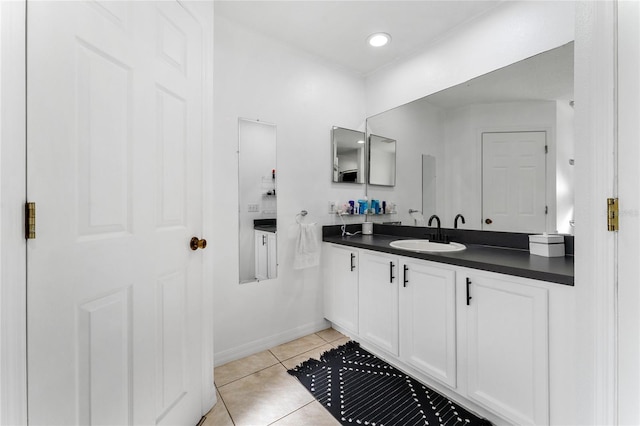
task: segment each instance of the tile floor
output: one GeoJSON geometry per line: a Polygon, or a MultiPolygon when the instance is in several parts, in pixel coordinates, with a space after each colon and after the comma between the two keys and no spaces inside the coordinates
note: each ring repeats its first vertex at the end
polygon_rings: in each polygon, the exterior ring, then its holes
{"type": "Polygon", "coordinates": [[[242,359],[230,362],[216,368],[214,373],[218,402],[207,415],[202,425],[207,426],[249,425],[254,426],[266,425],[287,426],[311,425],[318,426],[340,425],[330,413],[323,408],[297,379],[286,372],[309,358],[317,358],[324,352],[348,342],[349,338],[333,329],[329,328],[242,359]]]}

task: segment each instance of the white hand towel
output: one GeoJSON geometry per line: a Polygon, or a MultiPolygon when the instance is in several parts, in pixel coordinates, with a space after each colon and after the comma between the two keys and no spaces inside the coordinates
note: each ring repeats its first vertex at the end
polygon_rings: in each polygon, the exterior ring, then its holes
{"type": "Polygon", "coordinates": [[[320,262],[320,246],[317,232],[316,223],[303,223],[298,225],[298,232],[294,256],[293,269],[303,269],[318,266],[320,262]]]}

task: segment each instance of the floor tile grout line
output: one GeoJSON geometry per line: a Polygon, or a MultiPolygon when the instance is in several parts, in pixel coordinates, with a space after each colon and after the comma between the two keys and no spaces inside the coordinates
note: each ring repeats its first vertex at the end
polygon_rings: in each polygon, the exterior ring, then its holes
{"type": "Polygon", "coordinates": [[[320,345],[316,346],[315,346],[302,352],[287,358],[283,360],[280,360],[276,355],[276,359],[281,363],[285,362],[301,355],[307,352],[309,352],[331,343],[325,342],[320,345]]]}
{"type": "Polygon", "coordinates": [[[287,417],[304,408],[309,405],[310,405],[317,401],[315,399],[303,405],[287,414],[283,416],[268,424],[267,426],[270,426],[287,417]]]}
{"type": "Polygon", "coordinates": [[[241,377],[239,377],[223,385],[219,385],[218,388],[223,387],[233,383],[251,376],[252,375],[265,370],[274,366],[281,362],[276,358],[277,362],[268,366],[259,369],[249,374],[247,374],[241,377]]]}
{"type": "Polygon", "coordinates": [[[219,391],[217,386],[214,383],[214,386],[216,390],[216,392],[220,399],[220,402],[222,402],[223,406],[229,417],[229,418],[234,426],[236,425],[235,421],[234,421],[230,411],[228,410],[227,405],[224,401],[224,399],[219,391]]]}

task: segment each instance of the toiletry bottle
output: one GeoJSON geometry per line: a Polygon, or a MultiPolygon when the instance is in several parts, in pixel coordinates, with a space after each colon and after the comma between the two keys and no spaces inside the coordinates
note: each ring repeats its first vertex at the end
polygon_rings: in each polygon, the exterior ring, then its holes
{"type": "Polygon", "coordinates": [[[349,214],[354,214],[354,200],[349,200],[349,202],[348,202],[350,207],[349,208],[349,214]]]}
{"type": "Polygon", "coordinates": [[[387,205],[386,201],[383,200],[382,203],[382,213],[384,214],[388,213],[387,210],[387,205]]]}
{"type": "Polygon", "coordinates": [[[361,199],[359,199],[358,202],[359,210],[359,214],[365,214],[366,207],[365,206],[365,201],[361,199]]]}

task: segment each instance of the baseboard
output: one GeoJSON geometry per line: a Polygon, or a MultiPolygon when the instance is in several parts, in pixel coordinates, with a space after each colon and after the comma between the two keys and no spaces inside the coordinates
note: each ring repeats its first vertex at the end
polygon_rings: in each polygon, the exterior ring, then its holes
{"type": "Polygon", "coordinates": [[[307,324],[291,329],[273,335],[258,339],[224,351],[214,353],[214,365],[217,366],[225,364],[232,361],[246,357],[273,347],[322,330],[330,327],[330,323],[325,320],[307,324]]]}

